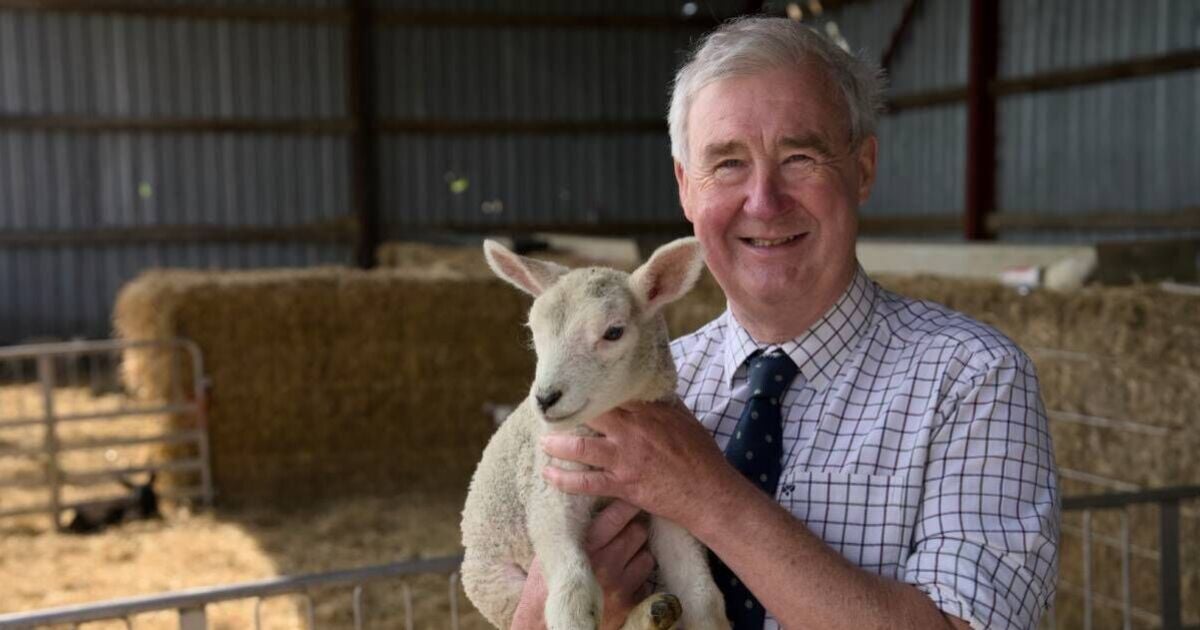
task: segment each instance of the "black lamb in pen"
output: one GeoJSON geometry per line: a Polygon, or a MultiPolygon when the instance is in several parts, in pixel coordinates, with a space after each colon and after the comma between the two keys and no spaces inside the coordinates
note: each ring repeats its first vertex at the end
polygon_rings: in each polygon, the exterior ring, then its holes
{"type": "Polygon", "coordinates": [[[122,476],[117,480],[130,491],[126,496],[87,504],[76,508],[74,516],[67,528],[69,532],[81,534],[102,532],[106,527],[130,520],[161,518],[158,505],[158,497],[153,487],[157,474],[152,472],[145,484],[134,484],[122,476]]]}

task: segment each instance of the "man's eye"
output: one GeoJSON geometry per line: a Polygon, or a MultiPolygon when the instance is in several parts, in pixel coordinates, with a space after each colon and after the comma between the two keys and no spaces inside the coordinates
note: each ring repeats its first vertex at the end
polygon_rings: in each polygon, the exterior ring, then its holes
{"type": "Polygon", "coordinates": [[[740,167],[744,163],[740,160],[736,159],[726,159],[718,163],[715,167],[715,169],[727,169],[740,167]]]}
{"type": "Polygon", "coordinates": [[[790,164],[794,164],[807,165],[815,163],[815,160],[810,156],[802,154],[796,154],[788,156],[785,160],[785,163],[790,164]]]}
{"type": "Polygon", "coordinates": [[[620,339],[623,335],[625,330],[623,326],[611,326],[605,332],[602,338],[608,341],[615,341],[620,339]]]}

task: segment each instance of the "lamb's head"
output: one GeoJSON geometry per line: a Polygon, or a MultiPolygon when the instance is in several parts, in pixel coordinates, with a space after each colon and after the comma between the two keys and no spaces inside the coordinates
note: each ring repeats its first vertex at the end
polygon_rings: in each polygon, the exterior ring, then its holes
{"type": "Polygon", "coordinates": [[[608,268],[590,267],[572,270],[557,264],[519,256],[493,241],[484,242],[485,257],[495,274],[536,297],[528,315],[538,364],[530,394],[532,406],[556,431],[577,426],[608,410],[631,400],[655,400],[669,397],[675,390],[676,374],[668,346],[669,339],[661,308],[690,291],[703,268],[703,252],[696,238],[684,238],[665,244],[632,274],[608,268]]]}

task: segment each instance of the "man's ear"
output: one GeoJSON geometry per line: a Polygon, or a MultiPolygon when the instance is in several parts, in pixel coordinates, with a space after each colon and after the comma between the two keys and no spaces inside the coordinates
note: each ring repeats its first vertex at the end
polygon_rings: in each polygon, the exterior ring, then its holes
{"type": "Polygon", "coordinates": [[[690,211],[688,201],[688,176],[682,165],[678,160],[673,160],[674,172],[677,183],[680,204],[686,217],[689,222],[693,222],[693,218],[690,211]]]}
{"type": "Polygon", "coordinates": [[[875,180],[877,164],[877,138],[873,135],[864,139],[860,144],[857,151],[857,157],[860,176],[858,190],[858,201],[859,205],[865,204],[869,197],[875,180]]]}
{"type": "Polygon", "coordinates": [[[488,239],[484,241],[484,249],[485,257],[490,267],[496,275],[535,297],[539,296],[570,269],[552,262],[538,260],[517,255],[496,241],[488,239]]]}
{"type": "Polygon", "coordinates": [[[703,268],[703,250],[698,240],[692,236],[675,240],[657,249],[648,261],[634,271],[631,277],[631,287],[635,295],[644,308],[646,315],[655,313],[667,304],[683,296],[695,285],[703,268]]]}

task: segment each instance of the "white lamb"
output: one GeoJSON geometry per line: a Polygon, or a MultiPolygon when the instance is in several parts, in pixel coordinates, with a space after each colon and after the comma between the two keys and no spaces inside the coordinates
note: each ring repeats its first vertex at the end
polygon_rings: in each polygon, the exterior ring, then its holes
{"type": "MultiPolygon", "coordinates": [[[[463,584],[470,599],[491,623],[504,630],[510,627],[534,553],[541,561],[549,593],[544,616],[549,630],[594,630],[601,625],[603,594],[593,574],[583,544],[586,528],[605,500],[562,493],[548,484],[539,472],[552,460],[538,446],[539,437],[549,432],[595,435],[585,422],[627,401],[660,401],[674,399],[677,376],[668,345],[667,327],[660,309],[692,289],[702,269],[702,250],[694,238],[667,243],[633,274],[597,267],[570,270],[559,265],[518,256],[492,240],[484,243],[486,259],[497,275],[536,297],[528,316],[537,358],[536,375],[530,394],[492,436],[474,475],[463,513],[463,584]]],[[[655,594],[634,608],[623,625],[624,630],[663,629],[679,624],[691,630],[729,630],[722,597],[710,574],[704,549],[688,532],[667,520],[651,517],[649,547],[659,564],[658,579],[672,595],[655,594]]],[[[578,469],[577,465],[555,459],[555,465],[578,469]]]]}

